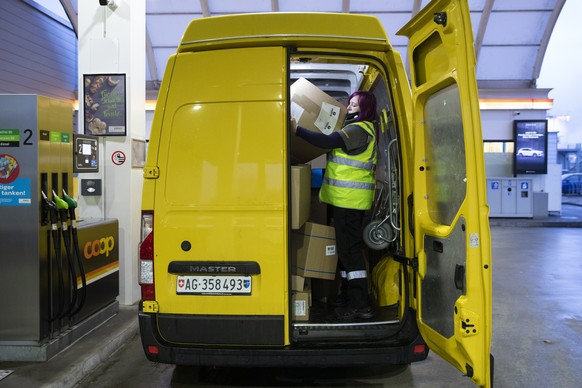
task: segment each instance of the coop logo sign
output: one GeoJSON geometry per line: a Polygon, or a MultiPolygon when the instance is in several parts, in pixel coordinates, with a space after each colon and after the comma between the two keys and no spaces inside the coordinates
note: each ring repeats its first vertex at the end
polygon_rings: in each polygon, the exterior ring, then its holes
{"type": "Polygon", "coordinates": [[[114,249],[115,245],[115,241],[113,236],[103,237],[103,238],[92,241],[87,242],[84,247],[84,257],[87,259],[91,259],[92,257],[96,257],[100,255],[104,254],[108,257],[110,252],[114,249]]]}

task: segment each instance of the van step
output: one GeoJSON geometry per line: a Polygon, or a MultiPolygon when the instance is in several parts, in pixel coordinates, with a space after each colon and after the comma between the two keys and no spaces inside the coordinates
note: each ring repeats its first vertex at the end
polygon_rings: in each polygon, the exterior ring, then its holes
{"type": "Polygon", "coordinates": [[[293,336],[295,341],[299,341],[338,340],[360,340],[379,339],[387,337],[393,334],[395,329],[399,326],[400,321],[398,318],[398,306],[393,306],[383,307],[375,309],[375,317],[367,320],[360,320],[353,322],[341,322],[333,318],[333,308],[328,307],[323,304],[315,305],[310,308],[310,320],[307,322],[301,322],[297,321],[293,323],[293,336]]]}

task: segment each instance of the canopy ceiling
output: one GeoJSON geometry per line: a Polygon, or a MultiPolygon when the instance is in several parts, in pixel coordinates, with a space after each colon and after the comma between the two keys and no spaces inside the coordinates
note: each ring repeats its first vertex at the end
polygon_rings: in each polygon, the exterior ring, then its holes
{"type": "MultiPolygon", "coordinates": [[[[549,40],[559,14],[566,0],[469,0],[477,60],[477,78],[481,88],[528,88],[535,87],[549,40]]],[[[280,12],[342,12],[374,15],[382,22],[392,44],[405,58],[407,49],[407,39],[396,35],[396,31],[430,1],[426,0],[234,0],[146,0],[147,64],[147,92],[155,92],[163,75],[168,57],[174,52],[188,23],[193,19],[237,13],[280,12]]],[[[60,0],[76,31],[76,18],[77,0],[60,0]]]]}

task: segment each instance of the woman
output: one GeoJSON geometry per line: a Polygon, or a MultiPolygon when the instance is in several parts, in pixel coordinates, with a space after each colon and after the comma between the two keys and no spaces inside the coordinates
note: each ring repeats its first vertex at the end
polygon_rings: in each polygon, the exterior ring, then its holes
{"type": "Polygon", "coordinates": [[[373,94],[363,91],[357,91],[350,96],[345,126],[340,130],[327,135],[311,131],[299,126],[292,118],[292,126],[294,133],[315,146],[332,150],[328,156],[324,179],[319,195],[320,201],[331,205],[334,222],[342,282],[342,292],[338,298],[334,312],[336,319],[343,321],[352,321],[372,318],[374,314],[368,294],[368,279],[363,251],[362,231],[365,211],[371,208],[375,190],[376,136],[374,125],[376,118],[376,100],[373,94]]]}

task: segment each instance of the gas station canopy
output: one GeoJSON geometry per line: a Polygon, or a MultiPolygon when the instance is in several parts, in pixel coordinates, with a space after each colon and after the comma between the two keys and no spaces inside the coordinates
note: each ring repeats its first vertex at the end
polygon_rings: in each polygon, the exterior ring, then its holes
{"type": "MultiPolygon", "coordinates": [[[[146,0],[147,66],[147,90],[154,93],[159,86],[169,55],[175,52],[188,23],[193,19],[238,13],[284,12],[336,12],[375,15],[382,23],[393,46],[406,58],[407,39],[396,35],[398,30],[427,4],[428,0],[265,0],[242,1],[228,0],[146,0]]],[[[469,0],[477,60],[477,77],[480,88],[535,88],[550,37],[565,0],[469,0]]],[[[76,18],[77,0],[60,0],[73,26],[76,31],[76,18]]]]}
{"type": "MultiPolygon", "coordinates": [[[[566,0],[531,0],[527,1],[513,0],[496,1],[492,0],[469,0],[477,58],[477,77],[482,87],[493,88],[503,87],[526,88],[534,86],[539,74],[548,42],[560,11],[566,0]]],[[[382,23],[392,44],[405,58],[407,49],[407,38],[395,35],[397,31],[427,4],[429,0],[393,0],[389,1],[373,0],[266,0],[244,1],[222,0],[147,0],[147,33],[151,45],[148,49],[148,80],[156,84],[162,77],[168,56],[175,51],[186,26],[192,19],[237,13],[268,12],[338,12],[375,15],[382,23]]]]}

